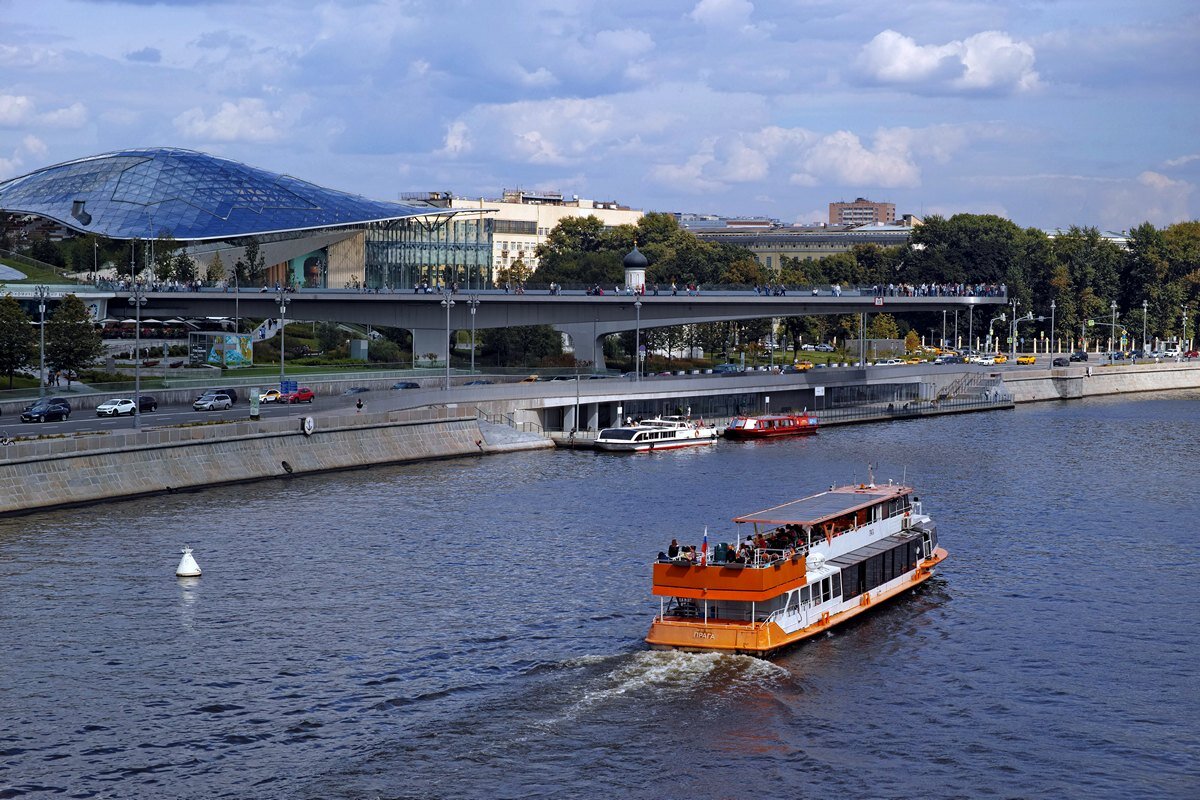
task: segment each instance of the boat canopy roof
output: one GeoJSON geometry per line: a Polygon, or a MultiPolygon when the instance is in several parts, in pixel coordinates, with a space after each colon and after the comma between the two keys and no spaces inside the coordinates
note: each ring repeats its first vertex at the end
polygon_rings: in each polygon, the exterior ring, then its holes
{"type": "Polygon", "coordinates": [[[739,523],[790,524],[814,525],[878,503],[882,501],[911,493],[911,487],[890,484],[881,486],[861,485],[837,487],[824,492],[746,515],[735,517],[733,521],[739,523]]]}

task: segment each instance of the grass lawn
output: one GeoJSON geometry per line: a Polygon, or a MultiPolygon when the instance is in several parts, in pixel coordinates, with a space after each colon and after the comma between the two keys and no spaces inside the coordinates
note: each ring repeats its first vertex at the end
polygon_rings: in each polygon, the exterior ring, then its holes
{"type": "Polygon", "coordinates": [[[12,260],[0,257],[0,263],[24,273],[27,277],[22,280],[8,282],[14,284],[73,284],[77,282],[62,275],[51,269],[29,265],[12,260]]]}

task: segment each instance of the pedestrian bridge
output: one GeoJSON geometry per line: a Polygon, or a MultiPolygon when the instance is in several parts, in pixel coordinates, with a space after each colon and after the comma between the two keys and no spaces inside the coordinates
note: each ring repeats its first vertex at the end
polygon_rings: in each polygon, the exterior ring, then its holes
{"type": "MultiPolygon", "coordinates": [[[[770,296],[748,291],[720,291],[673,295],[588,295],[582,292],[509,294],[498,290],[451,294],[384,293],[328,289],[304,289],[291,292],[232,290],[150,291],[141,312],[144,317],[245,317],[265,319],[282,317],[298,321],[331,321],[411,329],[416,353],[436,353],[441,360],[448,354],[448,331],[548,324],[570,335],[578,359],[602,364],[602,339],[612,333],[688,324],[791,316],[952,311],[1007,304],[1005,294],[974,296],[880,296],[871,289],[770,296]],[[280,296],[286,299],[286,309],[281,309],[280,296]]],[[[88,287],[51,286],[51,300],[75,292],[98,318],[134,316],[128,291],[95,290],[88,287]]],[[[20,300],[36,297],[32,286],[4,288],[20,300]]]]}

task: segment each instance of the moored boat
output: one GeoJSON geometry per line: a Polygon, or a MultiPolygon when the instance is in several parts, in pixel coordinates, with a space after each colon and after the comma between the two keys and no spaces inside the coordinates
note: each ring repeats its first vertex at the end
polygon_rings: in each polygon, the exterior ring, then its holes
{"type": "Polygon", "coordinates": [[[714,425],[705,425],[702,421],[680,416],[665,416],[644,420],[626,425],[601,429],[595,441],[595,448],[612,451],[644,452],[714,444],[720,433],[714,425]]]}
{"type": "Polygon", "coordinates": [[[699,552],[694,546],[661,555],[653,567],[653,593],[661,600],[646,640],[653,648],[740,653],[763,656],[828,630],[930,579],[935,566],[949,555],[938,544],[936,526],[910,487],[891,484],[877,486],[873,483],[838,487],[762,511],[733,518],[738,527],[750,526],[744,535],[739,531],[735,544],[719,542],[709,554],[707,539],[699,552]]]}
{"type": "Polygon", "coordinates": [[[818,419],[814,416],[805,413],[798,414],[763,415],[755,416],[739,416],[732,419],[724,430],[724,437],[732,439],[758,439],[815,433],[818,428],[818,419]]]}

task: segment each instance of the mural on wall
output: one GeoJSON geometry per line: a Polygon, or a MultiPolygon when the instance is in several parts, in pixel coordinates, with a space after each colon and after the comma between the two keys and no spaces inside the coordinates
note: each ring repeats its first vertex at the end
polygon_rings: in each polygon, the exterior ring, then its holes
{"type": "Polygon", "coordinates": [[[239,334],[195,332],[189,334],[189,361],[194,367],[203,364],[235,368],[253,366],[252,338],[250,334],[239,334]]]}

